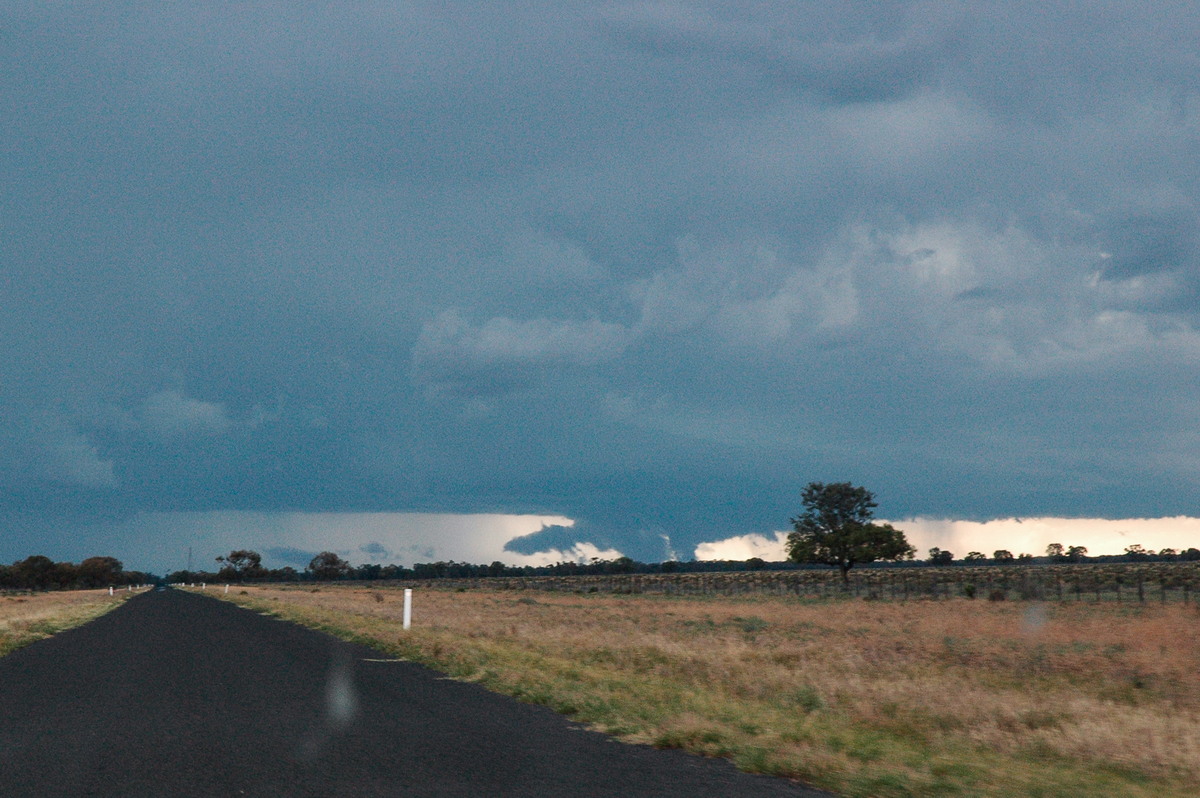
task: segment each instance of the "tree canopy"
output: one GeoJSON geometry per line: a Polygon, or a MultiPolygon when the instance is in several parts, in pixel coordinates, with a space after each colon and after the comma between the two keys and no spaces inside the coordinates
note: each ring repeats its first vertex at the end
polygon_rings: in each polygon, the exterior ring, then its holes
{"type": "Polygon", "coordinates": [[[228,555],[216,557],[216,561],[222,566],[219,572],[219,577],[227,581],[240,582],[260,578],[265,575],[266,571],[261,564],[261,556],[258,552],[251,550],[234,550],[228,555]]]}
{"type": "Polygon", "coordinates": [[[799,563],[815,563],[835,566],[840,569],[844,582],[848,582],[848,571],[856,564],[884,560],[912,559],[915,550],[907,541],[903,533],[890,525],[873,523],[873,510],[877,505],[871,492],[847,482],[828,484],[812,481],[802,493],[803,513],[791,520],[795,531],[789,534],[786,546],[789,559],[799,563]]]}
{"type": "Polygon", "coordinates": [[[333,580],[347,578],[354,568],[334,552],[324,551],[314,557],[307,568],[315,580],[333,580]]]}
{"type": "Polygon", "coordinates": [[[59,589],[92,589],[114,585],[137,584],[152,580],[152,576],[136,571],[125,571],[121,562],[113,557],[103,556],[89,557],[77,565],[70,562],[55,562],[43,555],[34,555],[8,565],[0,564],[0,590],[12,588],[40,590],[59,589]]]}
{"type": "Polygon", "coordinates": [[[953,551],[943,550],[939,547],[931,547],[929,551],[928,561],[934,565],[949,565],[953,563],[954,557],[953,551]]]}

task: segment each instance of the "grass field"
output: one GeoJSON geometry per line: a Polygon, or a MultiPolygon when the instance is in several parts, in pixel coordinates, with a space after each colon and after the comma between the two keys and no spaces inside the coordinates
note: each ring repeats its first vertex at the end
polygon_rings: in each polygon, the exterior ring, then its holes
{"type": "Polygon", "coordinates": [[[0,656],[65,629],[80,625],[115,607],[129,596],[123,589],[110,598],[107,589],[79,591],[62,591],[26,594],[0,593],[0,656]]]}
{"type": "Polygon", "coordinates": [[[308,585],[287,588],[235,587],[227,598],[431,665],[455,677],[555,709],[627,740],[730,758],[745,770],[795,778],[842,794],[860,796],[1196,796],[1200,792],[1200,616],[1194,604],[1028,603],[1024,602],[808,600],[792,597],[685,597],[417,589],[412,631],[401,630],[402,595],[398,589],[308,585]]]}

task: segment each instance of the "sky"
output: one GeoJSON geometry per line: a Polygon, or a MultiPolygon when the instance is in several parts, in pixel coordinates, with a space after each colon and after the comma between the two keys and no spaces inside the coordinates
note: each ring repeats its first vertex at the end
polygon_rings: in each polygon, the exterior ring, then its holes
{"type": "Polygon", "coordinates": [[[103,552],[145,569],[179,568],[189,546],[205,561],[234,546],[276,551],[266,561],[293,565],[314,549],[465,560],[618,552],[646,561],[695,556],[701,545],[785,531],[806,483],[850,481],[874,492],[880,517],[977,523],[1016,518],[1178,520],[1200,517],[1200,157],[1200,10],[1187,3],[784,2],[234,3],[0,2],[0,562],[39,553],[74,561],[103,552]]]}

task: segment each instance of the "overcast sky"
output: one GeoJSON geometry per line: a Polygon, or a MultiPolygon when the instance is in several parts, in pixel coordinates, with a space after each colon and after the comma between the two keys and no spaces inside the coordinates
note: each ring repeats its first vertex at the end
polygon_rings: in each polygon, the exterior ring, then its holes
{"type": "MultiPolygon", "coordinates": [[[[1193,3],[538,2],[168,3],[0,2],[0,562],[39,552],[77,561],[112,539],[86,532],[118,526],[171,542],[171,525],[144,519],[358,513],[492,513],[572,519],[511,548],[524,554],[583,541],[651,561],[714,539],[784,530],[808,481],[853,481],[875,492],[882,518],[1145,517],[1200,515],[1200,132],[1200,12],[1193,3]]],[[[137,567],[137,539],[122,537],[120,555],[137,567]]]]}

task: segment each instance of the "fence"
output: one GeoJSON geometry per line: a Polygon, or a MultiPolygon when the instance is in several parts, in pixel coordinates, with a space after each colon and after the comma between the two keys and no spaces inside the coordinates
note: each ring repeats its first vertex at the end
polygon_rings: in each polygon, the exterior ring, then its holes
{"type": "Polygon", "coordinates": [[[837,569],[575,576],[502,577],[400,581],[398,585],[451,590],[464,589],[698,596],[787,595],[811,598],[843,598],[848,596],[882,600],[943,599],[958,597],[994,600],[1121,601],[1191,601],[1200,588],[1200,562],[1179,563],[1079,564],[1044,565],[863,568],[850,570],[848,583],[844,583],[837,569]]]}

